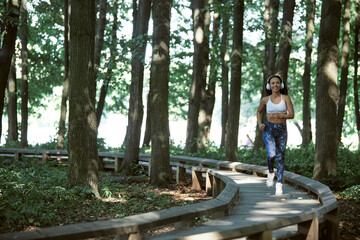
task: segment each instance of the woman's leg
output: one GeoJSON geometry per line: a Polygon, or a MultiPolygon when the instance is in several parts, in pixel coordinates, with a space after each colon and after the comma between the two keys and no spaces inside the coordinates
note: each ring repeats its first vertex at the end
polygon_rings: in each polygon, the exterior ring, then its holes
{"type": "Polygon", "coordinates": [[[274,127],[273,129],[274,124],[268,122],[265,124],[265,128],[263,132],[263,138],[267,151],[267,158],[269,174],[274,172],[273,167],[274,163],[274,159],[276,156],[276,143],[275,138],[273,133],[274,127]]]}
{"type": "Polygon", "coordinates": [[[286,124],[281,124],[283,125],[278,125],[276,137],[276,149],[277,169],[277,182],[281,183],[282,181],[284,170],[284,163],[285,153],[287,141],[287,131],[286,124]]]}

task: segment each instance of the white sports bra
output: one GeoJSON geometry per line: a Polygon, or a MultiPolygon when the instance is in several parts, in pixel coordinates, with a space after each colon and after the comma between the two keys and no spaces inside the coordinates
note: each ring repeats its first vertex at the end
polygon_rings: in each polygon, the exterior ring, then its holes
{"type": "Polygon", "coordinates": [[[281,94],[281,99],[280,103],[276,104],[274,104],[271,100],[271,96],[269,96],[269,99],[266,107],[267,111],[267,113],[286,113],[287,111],[287,107],[283,98],[281,94]]]}

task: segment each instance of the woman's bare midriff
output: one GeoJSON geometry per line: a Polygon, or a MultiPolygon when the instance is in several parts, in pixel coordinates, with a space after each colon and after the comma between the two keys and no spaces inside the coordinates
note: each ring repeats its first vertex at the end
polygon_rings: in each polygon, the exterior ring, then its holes
{"type": "Polygon", "coordinates": [[[286,119],[278,118],[275,117],[279,115],[284,115],[287,113],[267,113],[267,121],[272,122],[270,123],[277,124],[286,123],[286,119]]]}

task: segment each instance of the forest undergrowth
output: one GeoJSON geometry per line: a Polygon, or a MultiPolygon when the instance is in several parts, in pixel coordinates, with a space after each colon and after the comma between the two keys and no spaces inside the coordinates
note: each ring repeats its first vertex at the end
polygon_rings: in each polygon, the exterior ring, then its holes
{"type": "MultiPolygon", "coordinates": [[[[137,173],[145,177],[131,183],[120,181],[119,175],[109,172],[100,172],[100,192],[102,200],[97,200],[90,188],[80,187],[66,188],[67,176],[66,166],[61,166],[49,161],[46,165],[39,164],[37,159],[25,158],[21,161],[15,161],[8,157],[0,157],[0,233],[31,230],[43,227],[57,226],[83,222],[114,219],[136,214],[195,203],[210,199],[203,191],[193,191],[189,185],[177,186],[174,181],[168,188],[156,188],[148,185],[148,177],[144,176],[144,172],[139,167],[137,173]]],[[[351,151],[346,148],[339,148],[337,178],[330,177],[324,181],[333,191],[338,200],[340,217],[340,239],[346,240],[351,239],[360,240],[360,188],[359,151],[351,151]]],[[[286,170],[311,178],[313,166],[314,152],[314,145],[306,148],[289,148],[286,153],[286,170]]],[[[253,152],[247,149],[239,149],[238,157],[240,162],[249,163],[259,165],[265,165],[266,151],[253,152]]],[[[208,149],[190,155],[196,157],[202,157],[223,160],[224,156],[223,150],[211,145],[208,149]]],[[[183,149],[179,147],[171,147],[171,155],[184,155],[183,149]]],[[[121,151],[121,149],[105,149],[109,151],[121,151]]],[[[148,152],[150,148],[144,148],[141,152],[148,152]]]]}

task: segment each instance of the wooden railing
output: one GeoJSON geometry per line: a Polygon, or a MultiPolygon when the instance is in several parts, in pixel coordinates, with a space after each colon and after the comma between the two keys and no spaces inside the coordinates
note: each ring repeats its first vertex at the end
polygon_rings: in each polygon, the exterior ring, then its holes
{"type": "MultiPolygon", "coordinates": [[[[109,235],[116,235],[123,239],[143,239],[142,232],[164,225],[175,224],[176,228],[194,225],[196,219],[201,218],[205,216],[212,219],[228,215],[239,194],[239,186],[232,180],[238,171],[260,176],[264,176],[268,170],[264,167],[241,163],[180,156],[171,156],[171,164],[176,171],[176,179],[178,183],[185,181],[185,174],[191,171],[192,179],[192,188],[197,189],[206,189],[207,193],[213,196],[213,199],[200,203],[158,211],[146,213],[108,221],[91,222],[48,228],[43,228],[35,231],[27,232],[9,233],[0,235],[0,239],[74,239],[99,237],[109,235]]],[[[338,230],[339,218],[336,198],[327,186],[318,182],[290,172],[285,171],[283,179],[287,182],[301,188],[305,189],[310,193],[316,195],[321,203],[320,207],[304,214],[300,214],[285,221],[280,219],[266,224],[256,225],[252,228],[243,229],[237,225],[232,226],[233,231],[225,233],[228,239],[246,236],[256,239],[267,239],[269,231],[297,224],[301,232],[308,236],[319,236],[319,232],[323,233],[326,239],[338,239],[338,230]]],[[[67,151],[47,150],[11,149],[0,148],[0,156],[11,156],[18,160],[23,156],[34,156],[40,158],[44,162],[50,159],[56,159],[60,162],[67,159],[67,151]]],[[[118,169],[124,156],[122,153],[107,153],[99,152],[99,158],[104,163],[104,167],[118,169]]],[[[141,154],[139,160],[147,165],[151,164],[151,155],[141,154]]],[[[221,229],[214,228],[210,231],[216,232],[217,236],[221,236],[221,229]]]]}

